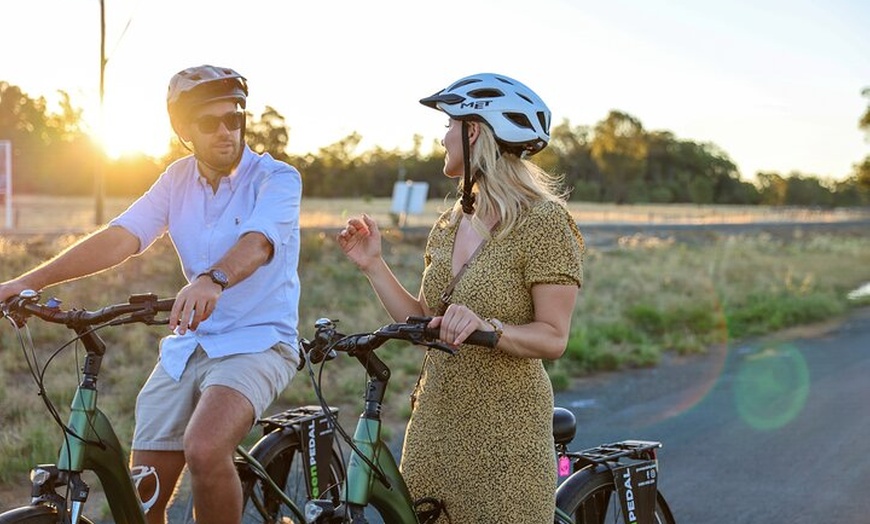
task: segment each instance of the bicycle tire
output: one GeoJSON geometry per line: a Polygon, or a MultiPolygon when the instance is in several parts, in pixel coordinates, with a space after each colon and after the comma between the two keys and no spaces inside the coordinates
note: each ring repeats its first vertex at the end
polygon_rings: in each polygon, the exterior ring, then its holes
{"type": "MultiPolygon", "coordinates": [[[[251,453],[263,466],[271,478],[301,510],[309,498],[306,477],[301,456],[303,450],[295,433],[285,433],[275,432],[258,445],[251,453]]],[[[240,463],[244,503],[242,524],[257,523],[273,523],[296,522],[297,517],[286,505],[265,481],[250,471],[244,472],[247,463],[240,463]]],[[[331,500],[335,506],[339,504],[341,486],[345,478],[344,463],[335,444],[331,451],[329,489],[317,498],[331,500]]]]}
{"type": "MultiPolygon", "coordinates": [[[[594,524],[621,523],[625,522],[616,492],[616,487],[610,467],[599,465],[579,471],[571,476],[558,488],[556,498],[557,507],[574,518],[575,524],[594,524]]],[[[657,494],[653,524],[675,524],[674,518],[660,490],[657,494]]]]}
{"type": "MultiPolygon", "coordinates": [[[[56,508],[45,506],[26,506],[13,509],[0,514],[0,524],[57,524],[60,522],[56,508]]],[[[80,524],[94,524],[91,520],[84,516],[80,518],[80,524]]]]}

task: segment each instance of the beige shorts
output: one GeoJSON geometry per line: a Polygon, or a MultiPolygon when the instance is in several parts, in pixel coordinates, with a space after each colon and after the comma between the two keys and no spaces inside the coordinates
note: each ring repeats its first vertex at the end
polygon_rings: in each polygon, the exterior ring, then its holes
{"type": "Polygon", "coordinates": [[[231,388],[242,394],[253,406],[255,417],[259,417],[288,384],[295,374],[299,360],[298,352],[288,345],[279,343],[268,350],[257,353],[248,353],[210,359],[202,348],[198,347],[188,362],[180,381],[173,380],[158,362],[136,399],[136,422],[131,449],[142,451],[183,451],[183,438],[186,427],[203,392],[209,386],[219,385],[231,388]]]}

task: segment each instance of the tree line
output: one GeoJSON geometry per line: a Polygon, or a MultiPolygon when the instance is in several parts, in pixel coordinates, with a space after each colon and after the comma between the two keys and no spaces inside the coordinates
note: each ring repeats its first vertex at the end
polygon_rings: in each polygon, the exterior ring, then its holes
{"type": "MultiPolygon", "coordinates": [[[[726,152],[712,143],[680,139],[670,131],[646,130],[638,118],[615,109],[593,126],[575,125],[566,119],[551,129],[551,145],[533,159],[550,172],[562,175],[571,200],[628,204],[641,203],[749,204],[836,207],[866,205],[870,200],[870,156],[857,163],[843,181],[834,181],[795,171],[790,173],[756,172],[754,182],[745,181],[726,152]]],[[[59,109],[50,110],[45,97],[31,97],[16,86],[0,80],[0,140],[12,140],[15,192],[66,195],[93,195],[96,174],[101,169],[107,196],[134,196],[148,188],[169,163],[189,153],[175,137],[163,158],[138,155],[110,159],[82,127],[82,110],[61,90],[59,109]]],[[[374,148],[360,151],[361,135],[355,132],[334,143],[303,155],[287,154],[290,128],[284,117],[268,105],[259,116],[249,114],[245,139],[256,152],[266,152],[297,167],[303,175],[303,195],[315,197],[390,197],[394,182],[401,179],[429,182],[430,194],[440,196],[455,189],[455,182],[442,176],[443,152],[437,143],[424,146],[422,137],[416,134],[411,150],[374,148]]],[[[870,135],[870,87],[861,92],[868,100],[867,110],[857,119],[857,127],[870,135]]]]}

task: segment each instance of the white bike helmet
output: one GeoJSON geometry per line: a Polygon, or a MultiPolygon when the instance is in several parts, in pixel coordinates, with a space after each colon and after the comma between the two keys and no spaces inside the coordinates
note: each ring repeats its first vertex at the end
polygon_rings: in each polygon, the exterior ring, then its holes
{"type": "Polygon", "coordinates": [[[186,68],[174,75],[170,81],[167,97],[167,107],[172,127],[178,134],[179,124],[187,120],[192,109],[203,104],[220,100],[234,100],[245,110],[248,91],[246,79],[233,69],[208,65],[186,68]]]}
{"type": "Polygon", "coordinates": [[[507,76],[488,73],[482,73],[465,77],[433,95],[419,100],[422,104],[443,111],[451,117],[458,120],[476,119],[485,122],[493,131],[497,139],[507,150],[532,155],[545,148],[550,138],[551,113],[541,98],[525,85],[507,76]]]}

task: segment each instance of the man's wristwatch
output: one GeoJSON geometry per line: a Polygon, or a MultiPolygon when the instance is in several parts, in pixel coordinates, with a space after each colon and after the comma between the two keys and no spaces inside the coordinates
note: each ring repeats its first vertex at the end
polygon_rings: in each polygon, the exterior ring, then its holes
{"type": "Polygon", "coordinates": [[[213,268],[196,276],[198,277],[204,276],[208,276],[212,281],[220,286],[223,291],[229,286],[229,281],[227,276],[222,270],[213,268]]]}

